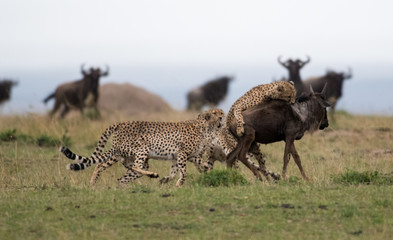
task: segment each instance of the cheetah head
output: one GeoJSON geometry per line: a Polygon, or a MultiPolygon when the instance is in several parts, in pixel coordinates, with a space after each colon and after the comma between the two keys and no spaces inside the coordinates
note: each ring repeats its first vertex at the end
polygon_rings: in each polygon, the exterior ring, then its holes
{"type": "Polygon", "coordinates": [[[295,102],[296,94],[296,90],[294,86],[293,82],[281,81],[283,82],[278,82],[280,83],[276,88],[276,94],[277,94],[276,98],[279,99],[289,102],[293,103],[295,102]]]}
{"type": "Polygon", "coordinates": [[[198,115],[198,120],[199,120],[205,123],[209,128],[210,129],[219,129],[223,126],[224,122],[224,119],[225,115],[222,109],[216,108],[212,108],[198,115]]]}

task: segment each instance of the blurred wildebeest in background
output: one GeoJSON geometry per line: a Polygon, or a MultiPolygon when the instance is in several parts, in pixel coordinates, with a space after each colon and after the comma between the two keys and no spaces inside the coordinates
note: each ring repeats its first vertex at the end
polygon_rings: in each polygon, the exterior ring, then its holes
{"type": "MultiPolygon", "coordinates": [[[[284,140],[285,144],[283,172],[283,177],[286,178],[287,165],[291,155],[292,155],[304,179],[308,179],[302,167],[300,158],[295,148],[294,141],[301,139],[306,131],[312,132],[329,126],[326,112],[326,108],[330,104],[325,100],[326,84],[321,93],[314,93],[311,86],[310,94],[304,94],[299,97],[295,103],[291,104],[283,101],[275,100],[265,103],[256,106],[243,112],[245,124],[244,128],[245,130],[244,134],[241,138],[236,135],[236,125],[229,126],[231,133],[238,138],[238,143],[235,149],[227,156],[227,163],[228,167],[232,167],[235,160],[238,159],[241,161],[258,177],[259,173],[257,168],[247,163],[246,154],[258,143],[266,144],[284,140]]],[[[259,163],[261,169],[261,165],[265,163],[263,161],[259,163]]]]}
{"type": "Polygon", "coordinates": [[[106,66],[107,70],[103,72],[100,68],[95,68],[91,67],[88,72],[84,70],[84,64],[81,65],[81,71],[83,78],[79,80],[62,84],[57,87],[54,93],[50,94],[47,98],[44,99],[44,103],[47,103],[51,98],[55,98],[55,102],[54,107],[50,114],[51,115],[55,114],[58,109],[63,106],[60,116],[63,118],[68,112],[72,108],[79,109],[83,114],[83,110],[86,106],[86,101],[87,97],[91,94],[93,98],[93,106],[98,113],[97,105],[99,94],[98,90],[99,88],[99,79],[104,76],[108,76],[109,72],[109,66],[106,66]]]}
{"type": "Polygon", "coordinates": [[[303,82],[304,86],[309,88],[310,84],[314,90],[318,92],[322,90],[326,83],[327,84],[326,95],[327,100],[331,106],[330,114],[331,120],[335,121],[334,120],[334,115],[335,107],[339,98],[342,96],[342,92],[343,84],[344,80],[352,77],[352,72],[350,67],[348,73],[342,72],[336,72],[329,69],[324,76],[320,77],[309,78],[303,82]]]}
{"type": "Polygon", "coordinates": [[[301,95],[302,92],[308,91],[308,90],[303,84],[302,80],[300,76],[300,69],[304,67],[306,64],[310,62],[310,58],[308,55],[306,61],[303,61],[299,59],[294,60],[290,59],[289,58],[286,62],[281,61],[281,56],[278,57],[278,62],[289,71],[289,79],[288,77],[287,81],[292,81],[294,82],[297,93],[297,97],[301,95]]]}
{"type": "Polygon", "coordinates": [[[204,105],[208,105],[211,107],[216,107],[219,103],[221,101],[226,97],[228,90],[229,83],[233,80],[233,77],[223,76],[218,78],[217,78],[208,82],[202,86],[196,88],[190,91],[187,95],[188,104],[187,107],[188,110],[195,110],[200,111],[204,105]]]}
{"type": "Polygon", "coordinates": [[[8,80],[10,79],[5,79],[1,81],[0,82],[0,104],[1,104],[10,99],[11,93],[11,91],[12,87],[17,85],[18,84],[16,81],[8,80]]]}

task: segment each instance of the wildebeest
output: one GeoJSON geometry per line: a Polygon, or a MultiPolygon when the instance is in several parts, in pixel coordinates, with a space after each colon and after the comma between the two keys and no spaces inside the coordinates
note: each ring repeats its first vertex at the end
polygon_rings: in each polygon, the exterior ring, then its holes
{"type": "Polygon", "coordinates": [[[219,103],[221,101],[225,98],[228,91],[228,87],[230,82],[234,78],[226,76],[223,76],[210,81],[205,84],[190,91],[187,95],[188,104],[187,107],[188,110],[195,110],[200,111],[203,106],[208,105],[211,107],[216,107],[219,103]]]}
{"type": "Polygon", "coordinates": [[[79,80],[62,84],[57,87],[54,93],[50,94],[47,98],[44,99],[44,103],[47,103],[51,98],[55,98],[55,103],[53,109],[50,113],[51,116],[56,113],[59,108],[63,106],[60,116],[63,118],[68,112],[72,108],[79,109],[83,114],[83,110],[86,106],[86,100],[90,93],[93,97],[93,106],[98,112],[97,105],[99,94],[98,90],[99,86],[99,81],[100,77],[107,76],[109,73],[109,69],[108,65],[105,72],[102,72],[100,68],[93,68],[92,66],[88,72],[84,70],[84,66],[82,63],[81,71],[83,78],[79,80]]]}
{"type": "Polygon", "coordinates": [[[302,167],[300,158],[293,141],[301,139],[306,131],[312,132],[318,129],[321,130],[329,126],[326,111],[326,109],[329,105],[324,96],[326,92],[326,85],[321,93],[316,93],[311,89],[311,93],[300,96],[295,103],[291,104],[283,101],[275,100],[262,104],[247,110],[243,113],[245,124],[245,134],[241,137],[236,136],[236,125],[229,126],[231,132],[234,136],[238,138],[238,143],[235,149],[227,156],[227,166],[232,167],[236,159],[242,161],[257,177],[259,173],[257,169],[253,166],[247,163],[246,155],[252,147],[255,147],[256,143],[266,144],[281,141],[285,141],[284,161],[282,174],[284,179],[286,176],[287,166],[291,155],[292,155],[304,179],[308,179],[302,167]]]}
{"type": "Polygon", "coordinates": [[[1,104],[10,99],[11,93],[11,91],[12,87],[17,85],[17,82],[12,80],[4,79],[5,80],[0,81],[0,104],[1,104]]]}
{"type": "Polygon", "coordinates": [[[300,69],[304,67],[306,64],[310,62],[310,58],[308,55],[306,61],[303,61],[299,59],[294,60],[290,59],[289,58],[286,62],[281,61],[281,56],[278,57],[278,62],[289,71],[289,76],[288,81],[293,81],[297,92],[297,96],[300,96],[302,92],[308,91],[307,90],[307,89],[304,85],[300,76],[300,69]]]}
{"type": "Polygon", "coordinates": [[[335,121],[334,120],[334,115],[335,107],[339,98],[342,96],[342,92],[343,84],[344,80],[352,77],[352,72],[350,67],[348,73],[331,71],[332,70],[328,70],[324,76],[320,77],[310,78],[304,81],[302,85],[309,88],[310,84],[316,93],[317,92],[321,91],[325,84],[327,84],[326,95],[327,100],[331,106],[330,113],[331,120],[335,121]]]}

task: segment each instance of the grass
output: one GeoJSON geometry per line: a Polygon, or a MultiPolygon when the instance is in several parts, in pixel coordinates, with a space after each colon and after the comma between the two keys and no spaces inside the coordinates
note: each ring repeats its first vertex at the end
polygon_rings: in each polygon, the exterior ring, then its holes
{"type": "MultiPolygon", "coordinates": [[[[191,164],[187,165],[188,176],[183,188],[175,188],[175,181],[160,186],[159,179],[141,178],[123,187],[117,184],[116,179],[124,173],[124,168],[119,164],[104,172],[93,189],[88,184],[93,168],[80,172],[68,172],[64,167],[69,161],[58,152],[58,147],[66,142],[77,153],[88,156],[93,152],[95,144],[106,127],[117,120],[102,116],[100,120],[91,121],[87,118],[73,117],[61,121],[35,115],[0,117],[0,239],[188,239],[390,239],[393,234],[393,188],[392,184],[393,130],[392,117],[356,116],[338,112],[335,122],[327,130],[306,136],[295,143],[306,172],[312,180],[308,182],[303,181],[295,163],[291,160],[288,171],[289,179],[273,183],[257,181],[249,171],[242,166],[236,171],[227,171],[224,165],[216,163],[214,171],[201,176],[191,164]],[[39,146],[38,139],[48,145],[39,146]]],[[[276,143],[260,147],[265,154],[268,169],[281,173],[284,143],[276,143]]],[[[151,160],[150,168],[163,176],[169,174],[170,162],[151,160]]],[[[193,116],[180,113],[169,116],[144,116],[144,120],[164,120],[179,121],[193,116]]]]}

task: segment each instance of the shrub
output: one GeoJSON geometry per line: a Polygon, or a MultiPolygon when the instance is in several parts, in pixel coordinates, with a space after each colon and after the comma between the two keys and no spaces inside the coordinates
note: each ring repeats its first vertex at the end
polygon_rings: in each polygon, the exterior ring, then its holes
{"type": "Polygon", "coordinates": [[[345,173],[337,175],[332,175],[333,182],[337,183],[341,183],[353,185],[366,184],[393,184],[393,175],[391,174],[386,174],[380,173],[377,171],[371,172],[367,171],[363,172],[359,172],[351,170],[347,170],[345,173]]]}
{"type": "Polygon", "coordinates": [[[16,129],[11,129],[0,133],[0,140],[3,141],[12,141],[16,140],[16,129]]]}
{"type": "Polygon", "coordinates": [[[214,187],[223,186],[240,185],[244,185],[249,184],[248,182],[238,171],[234,170],[230,170],[224,169],[226,170],[213,170],[207,173],[200,175],[197,181],[198,184],[205,186],[210,186],[214,187]]]}
{"type": "Polygon", "coordinates": [[[61,141],[60,140],[53,137],[48,136],[44,134],[40,136],[36,139],[36,144],[39,146],[51,147],[60,145],[61,143],[61,141]]]}

